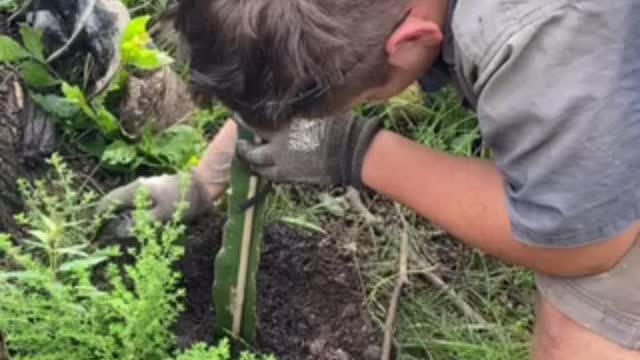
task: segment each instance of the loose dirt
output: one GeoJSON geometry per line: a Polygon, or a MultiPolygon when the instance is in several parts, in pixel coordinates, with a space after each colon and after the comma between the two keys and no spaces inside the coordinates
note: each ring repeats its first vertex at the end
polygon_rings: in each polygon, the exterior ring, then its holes
{"type": "MultiPolygon", "coordinates": [[[[363,306],[363,295],[356,272],[349,258],[339,254],[337,247],[331,240],[294,230],[282,225],[272,225],[266,229],[258,281],[258,305],[260,321],[258,339],[258,350],[265,353],[274,353],[280,360],[307,359],[327,360],[358,359],[379,359],[381,335],[378,327],[372,324],[363,306]]],[[[176,329],[181,347],[187,347],[198,341],[212,342],[215,318],[212,296],[212,287],[214,276],[214,258],[221,244],[223,217],[219,215],[211,215],[202,219],[189,230],[185,257],[179,266],[185,277],[184,282],[187,292],[186,310],[179,319],[176,329]]]]}

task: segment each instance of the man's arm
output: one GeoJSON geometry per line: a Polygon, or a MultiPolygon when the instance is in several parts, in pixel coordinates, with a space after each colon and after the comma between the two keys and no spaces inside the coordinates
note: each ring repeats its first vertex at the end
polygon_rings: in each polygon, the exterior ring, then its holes
{"type": "Polygon", "coordinates": [[[199,164],[194,170],[194,174],[205,187],[208,197],[208,201],[212,202],[221,196],[228,187],[232,160],[234,155],[237,136],[237,126],[235,122],[231,120],[227,120],[226,122],[209,144],[199,164]]]}
{"type": "Polygon", "coordinates": [[[503,178],[492,162],[478,159],[456,157],[429,149],[391,132],[381,131],[373,141],[365,158],[362,173],[363,182],[371,188],[409,207],[469,245],[508,262],[550,275],[567,276],[580,276],[594,274],[606,271],[614,266],[634,243],[640,229],[637,224],[623,234],[591,246],[568,249],[551,249],[531,247],[514,239],[509,218],[503,178]]]}

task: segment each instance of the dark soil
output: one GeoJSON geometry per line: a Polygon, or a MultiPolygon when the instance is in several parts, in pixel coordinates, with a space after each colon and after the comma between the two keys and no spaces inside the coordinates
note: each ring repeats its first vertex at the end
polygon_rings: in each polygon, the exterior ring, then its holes
{"type": "MultiPolygon", "coordinates": [[[[336,246],[332,241],[296,231],[281,225],[273,225],[266,229],[258,281],[259,287],[258,299],[259,319],[258,350],[264,353],[272,353],[282,360],[316,359],[321,360],[364,359],[378,359],[382,337],[378,327],[371,323],[363,306],[363,296],[355,270],[350,259],[341,255],[336,246]]],[[[212,287],[214,276],[214,258],[221,244],[223,217],[212,215],[193,226],[188,237],[186,256],[179,266],[185,275],[184,284],[187,290],[186,308],[177,325],[180,347],[188,347],[198,341],[212,342],[215,317],[212,300],[212,287]]]]}

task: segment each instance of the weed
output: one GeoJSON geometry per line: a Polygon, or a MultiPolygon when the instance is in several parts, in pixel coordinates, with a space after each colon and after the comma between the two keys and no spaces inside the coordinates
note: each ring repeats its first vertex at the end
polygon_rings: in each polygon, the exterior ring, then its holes
{"type": "MultiPolygon", "coordinates": [[[[195,346],[186,353],[179,355],[176,360],[231,360],[231,353],[229,341],[227,339],[223,339],[216,347],[209,347],[201,343],[196,344],[195,346]]],[[[247,352],[241,352],[239,360],[276,360],[275,356],[260,356],[247,352]]]]}
{"type": "Polygon", "coordinates": [[[97,265],[112,261],[119,253],[116,248],[96,249],[92,246],[92,235],[97,232],[104,215],[95,214],[96,195],[90,192],[82,193],[75,191],[72,174],[55,155],[51,162],[55,171],[51,189],[43,181],[30,188],[23,182],[23,194],[28,210],[18,218],[30,236],[19,240],[17,246],[4,237],[0,248],[16,271],[3,273],[0,282],[0,327],[5,332],[10,351],[18,357],[60,359],[72,358],[83,359],[124,359],[141,357],[161,360],[173,345],[169,326],[175,319],[181,308],[182,291],[176,289],[178,274],[170,267],[180,256],[183,250],[175,244],[185,230],[175,222],[164,227],[152,222],[148,212],[149,200],[142,195],[137,199],[136,225],[135,232],[141,244],[139,251],[130,250],[137,263],[124,269],[126,274],[119,272],[113,263],[108,264],[107,276],[100,288],[92,283],[92,271],[97,265]],[[127,288],[124,284],[130,281],[133,288],[127,288]]]}
{"type": "MultiPolygon", "coordinates": [[[[141,190],[136,199],[134,234],[139,242],[136,247],[124,250],[136,260],[132,265],[116,266],[121,251],[116,247],[97,249],[92,241],[102,222],[109,214],[96,214],[96,194],[77,190],[74,176],[58,156],[51,158],[53,173],[49,181],[38,181],[33,186],[22,182],[21,187],[27,209],[19,218],[25,230],[25,237],[12,241],[8,235],[0,235],[0,254],[2,254],[4,271],[0,272],[0,326],[11,357],[25,359],[170,359],[174,357],[175,341],[171,328],[182,308],[184,290],[177,286],[180,275],[172,266],[183,255],[183,247],[179,244],[186,228],[177,221],[186,204],[182,203],[173,220],[163,225],[153,220],[148,210],[151,204],[147,193],[141,190]],[[104,266],[105,272],[96,272],[97,266],[104,266]]],[[[180,353],[179,359],[199,359],[208,354],[221,354],[220,360],[226,359],[223,342],[220,349],[199,345],[191,352],[180,353]]]]}
{"type": "Polygon", "coordinates": [[[0,11],[13,12],[17,10],[18,8],[18,3],[14,0],[0,0],[0,11]]]}
{"type": "Polygon", "coordinates": [[[461,156],[476,156],[481,155],[481,137],[476,115],[465,108],[461,99],[451,88],[446,88],[439,92],[428,96],[424,94],[414,85],[398,96],[391,99],[381,105],[364,105],[357,111],[366,116],[380,116],[385,119],[384,126],[388,129],[406,136],[422,144],[438,150],[461,156]]]}
{"type": "Polygon", "coordinates": [[[436,359],[440,360],[479,359],[527,359],[530,343],[534,293],[531,272],[505,265],[477,251],[468,249],[433,228],[427,221],[405,214],[409,225],[408,229],[390,214],[385,214],[386,222],[384,232],[371,233],[376,251],[372,257],[361,259],[359,266],[366,278],[367,292],[367,306],[374,319],[382,326],[396,275],[399,240],[404,234],[408,234],[411,244],[411,252],[409,264],[410,284],[404,291],[401,299],[396,342],[401,355],[400,359],[436,359]],[[427,274],[436,274],[447,288],[454,290],[456,298],[466,302],[485,322],[478,322],[462,311],[442,285],[436,286],[427,274]]]}

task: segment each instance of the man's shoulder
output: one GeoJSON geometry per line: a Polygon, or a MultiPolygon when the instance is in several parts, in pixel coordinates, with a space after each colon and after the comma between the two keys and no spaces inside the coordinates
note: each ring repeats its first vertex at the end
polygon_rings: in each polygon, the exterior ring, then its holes
{"type": "Polygon", "coordinates": [[[529,32],[533,34],[536,27],[548,22],[548,20],[563,13],[566,8],[570,6],[573,1],[569,0],[550,0],[546,1],[530,0],[476,0],[472,1],[458,1],[452,17],[452,31],[458,50],[463,52],[465,56],[473,60],[477,66],[481,67],[499,52],[510,39],[523,32],[529,32]]]}
{"type": "Polygon", "coordinates": [[[629,61],[623,61],[637,56],[640,52],[635,45],[640,34],[640,29],[637,25],[637,17],[640,12],[640,3],[636,0],[619,0],[614,3],[597,0],[475,0],[471,1],[458,1],[452,15],[451,28],[457,73],[460,81],[466,85],[468,97],[478,97],[487,84],[506,68],[517,69],[521,72],[529,71],[541,62],[546,63],[549,70],[543,73],[552,72],[554,65],[566,72],[566,63],[582,58],[591,71],[601,71],[613,67],[630,66],[629,61]],[[536,55],[536,62],[531,57],[532,53],[536,55]]]}

